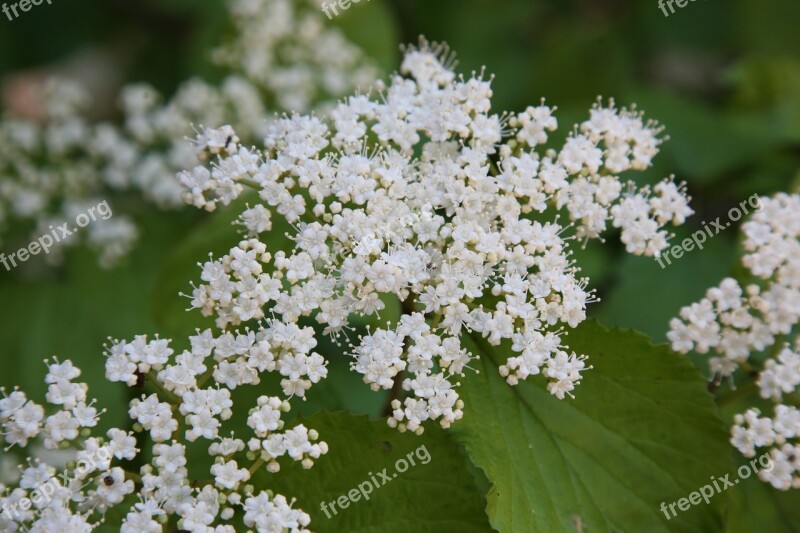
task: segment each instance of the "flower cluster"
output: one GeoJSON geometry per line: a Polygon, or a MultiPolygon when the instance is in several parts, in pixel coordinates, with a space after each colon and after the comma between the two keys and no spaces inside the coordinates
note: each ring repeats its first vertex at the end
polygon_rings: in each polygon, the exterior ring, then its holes
{"type": "Polygon", "coordinates": [[[76,463],[65,477],[71,481],[54,489],[49,497],[38,498],[32,494],[53,477],[56,469],[39,460],[30,460],[16,488],[0,486],[0,504],[7,512],[0,516],[0,531],[14,531],[18,528],[44,532],[67,526],[73,531],[89,531],[102,522],[107,509],[122,504],[129,510],[120,527],[123,532],[160,532],[172,516],[180,530],[234,532],[232,521],[237,514],[246,526],[262,531],[305,532],[310,516],[297,509],[283,496],[264,491],[257,493],[247,482],[258,472],[278,473],[283,456],[308,468],[329,449],[316,432],[300,424],[287,429],[281,417],[291,409],[287,398],[303,392],[327,374],[324,359],[310,351],[317,344],[310,332],[276,326],[257,335],[250,331],[235,335],[226,332],[215,338],[210,329],[189,338],[191,348],[176,355],[167,340],[137,336],[132,342],[115,341],[107,348],[106,379],[138,388],[150,381],[159,392],[131,400],[129,414],[136,432],[146,432],[152,444],[149,454],[140,448],[135,433],[114,427],[101,436],[88,436],[100,415],[87,399],[87,384],[73,382],[81,373],[71,362],[52,361],[45,379],[49,387],[46,400],[56,411],[46,417],[45,408],[31,401],[18,389],[0,399],[0,420],[5,440],[10,445],[24,446],[39,438],[46,450],[71,449],[76,463]],[[247,417],[248,436],[221,432],[233,413],[232,389],[245,384],[257,384],[264,372],[280,372],[287,397],[261,395],[247,417]],[[215,458],[208,481],[191,478],[187,463],[187,445],[201,439],[209,442],[209,455],[215,458]],[[144,464],[136,471],[125,470],[124,465],[135,459],[144,464]],[[20,501],[31,498],[34,506],[20,507],[20,501]]]}
{"type": "Polygon", "coordinates": [[[188,202],[207,211],[228,204],[251,188],[260,200],[240,215],[249,237],[225,255],[202,264],[202,284],[194,288],[191,304],[224,328],[271,317],[270,326],[294,327],[304,317],[314,317],[326,335],[344,338],[352,315],[380,317],[389,300],[402,302],[403,317],[347,343],[355,369],[374,390],[402,387],[408,397],[394,400],[391,425],[421,433],[425,420],[437,420],[445,428],[461,417],[463,405],[454,387],[474,356],[470,351],[472,343],[506,344],[516,354],[500,365],[500,372],[512,385],[532,375],[543,374],[550,392],[559,398],[569,396],[586,368],[585,358],[564,346],[565,330],[581,323],[593,295],[570,256],[568,240],[598,238],[611,226],[619,228],[627,249],[634,254],[656,255],[667,246],[666,223],[680,224],[691,212],[683,186],[666,179],[651,189],[620,180],[619,173],[647,168],[659,148],[661,128],[633,110],[595,104],[588,120],[576,127],[559,150],[545,147],[557,125],[554,109],[542,104],[515,115],[491,113],[492,83],[479,73],[465,79],[452,72],[445,48],[423,42],[419,48],[407,48],[401,71],[366,95],[357,95],[340,102],[326,117],[291,115],[271,124],[262,149],[244,145],[230,126],[202,131],[194,142],[206,163],[178,174],[188,202]],[[269,235],[258,236],[276,226],[287,228],[290,247],[268,251],[269,235]]]}
{"type": "MultiPolygon", "coordinates": [[[[107,125],[92,124],[83,115],[89,103],[89,95],[78,85],[61,80],[51,80],[42,90],[40,97],[48,118],[43,125],[31,120],[10,117],[0,122],[0,229],[11,231],[24,220],[30,233],[14,236],[26,242],[31,238],[45,233],[67,221],[74,221],[76,213],[84,212],[86,206],[100,204],[103,187],[109,183],[119,184],[126,180],[136,157],[136,149],[107,125]]],[[[102,264],[109,266],[130,250],[138,235],[132,220],[124,215],[116,215],[113,219],[99,221],[80,233],[90,246],[99,252],[102,264]]],[[[61,259],[60,248],[56,246],[47,257],[50,262],[57,262],[61,259]]],[[[76,245],[78,237],[74,236],[64,241],[64,245],[76,245]]]]}
{"type": "MultiPolygon", "coordinates": [[[[67,220],[87,204],[99,204],[98,198],[131,191],[165,211],[183,206],[181,186],[174,176],[178,171],[197,164],[196,153],[184,139],[194,134],[194,127],[214,127],[234,122],[242,139],[255,142],[265,131],[267,111],[306,110],[347,94],[375,79],[375,69],[361,50],[347,40],[338,29],[326,28],[318,8],[294,6],[290,0],[232,0],[227,6],[234,28],[232,43],[215,54],[216,59],[232,71],[218,86],[193,78],[181,84],[173,96],[165,101],[151,85],[140,83],[124,87],[118,97],[123,117],[122,124],[90,120],[91,95],[77,83],[59,79],[50,80],[36,100],[41,102],[43,118],[41,122],[7,112],[0,123],[0,242],[24,243],[67,220]]],[[[84,234],[85,242],[100,253],[101,265],[109,268],[130,251],[139,235],[131,217],[119,213],[112,219],[91,225],[84,234]]],[[[62,256],[55,247],[47,259],[52,263],[60,262],[62,256]]],[[[77,236],[65,244],[78,245],[77,236]]]]}
{"type": "Polygon", "coordinates": [[[137,157],[134,166],[130,169],[128,177],[143,193],[146,198],[162,208],[172,209],[181,206],[182,187],[173,177],[176,172],[187,165],[197,164],[197,154],[185,140],[187,135],[193,135],[192,124],[219,125],[235,117],[242,121],[244,134],[251,138],[266,114],[259,93],[248,80],[235,76],[229,76],[217,87],[198,79],[192,79],[183,83],[168,102],[161,102],[161,96],[150,86],[142,83],[127,86],[121,91],[120,101],[124,114],[123,134],[137,149],[137,157]]]}
{"type": "Polygon", "coordinates": [[[338,28],[327,25],[320,13],[320,0],[230,0],[229,9],[236,31],[235,38],[215,51],[213,58],[217,63],[240,73],[268,95],[270,104],[276,109],[306,112],[323,102],[330,102],[349,93],[356,88],[369,86],[377,77],[378,71],[361,49],[350,42],[338,28]]]}
{"type": "Polygon", "coordinates": [[[707,292],[706,297],[680,310],[680,317],[671,319],[668,337],[676,351],[686,353],[693,350],[703,354],[713,349],[717,355],[709,359],[711,371],[720,378],[731,376],[740,367],[759,375],[755,383],[762,398],[775,402],[774,417],[760,417],[758,409],[751,409],[736,417],[731,442],[746,458],[755,456],[757,448],[768,447],[775,469],[760,472],[760,477],[780,489],[799,488],[800,481],[800,414],[795,406],[798,400],[796,393],[800,384],[800,357],[796,338],[794,351],[786,342],[800,320],[800,195],[781,193],[771,198],[761,199],[761,209],[742,225],[744,254],[741,263],[753,276],[752,283],[742,284],[729,277],[707,292]],[[766,353],[762,369],[755,366],[761,358],[753,356],[766,353]]]}

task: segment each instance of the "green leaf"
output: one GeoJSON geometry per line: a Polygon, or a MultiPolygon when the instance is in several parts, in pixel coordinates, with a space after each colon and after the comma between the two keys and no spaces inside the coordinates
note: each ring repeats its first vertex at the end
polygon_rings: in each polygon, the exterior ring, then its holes
{"type": "Polygon", "coordinates": [[[494,485],[488,496],[488,512],[491,524],[501,532],[542,531],[718,531],[723,523],[719,507],[722,497],[708,505],[695,506],[668,521],[660,509],[661,502],[670,503],[683,498],[705,484],[711,475],[723,475],[733,470],[727,436],[702,376],[688,360],[672,353],[664,346],[653,346],[647,337],[631,330],[610,330],[590,320],[568,334],[567,341],[573,351],[587,355],[594,368],[584,373],[585,379],[575,392],[577,399],[556,400],[538,383],[526,382],[512,388],[497,374],[497,356],[482,348],[479,363],[480,373],[462,380],[461,392],[466,405],[464,419],[453,426],[457,437],[474,463],[483,470],[494,485]]]}
{"type": "Polygon", "coordinates": [[[774,489],[769,485],[752,476],[748,480],[738,484],[730,490],[731,494],[731,504],[725,520],[725,531],[729,533],[748,533],[754,531],[798,531],[800,527],[800,495],[796,494],[796,490],[784,492],[774,489]]]}
{"type": "Polygon", "coordinates": [[[340,412],[316,414],[302,421],[306,426],[317,430],[330,449],[310,470],[304,470],[296,463],[283,467],[277,476],[262,470],[250,481],[259,489],[269,489],[298,500],[296,505],[312,516],[311,528],[316,532],[381,533],[474,533],[491,531],[483,510],[485,502],[475,483],[462,450],[439,427],[429,427],[422,436],[399,432],[388,427],[385,422],[340,412]],[[373,475],[378,482],[378,488],[373,484],[368,502],[357,490],[361,483],[365,493],[373,475]],[[351,502],[341,498],[347,509],[335,502],[335,514],[331,508],[331,503],[352,492],[359,500],[351,502]],[[384,471],[390,479],[384,486],[382,477],[377,474],[384,471]],[[402,460],[408,463],[407,471],[400,473],[396,467],[403,468],[402,460]],[[321,508],[323,501],[327,504],[329,519],[321,508]],[[410,464],[411,457],[416,465],[410,464]]]}

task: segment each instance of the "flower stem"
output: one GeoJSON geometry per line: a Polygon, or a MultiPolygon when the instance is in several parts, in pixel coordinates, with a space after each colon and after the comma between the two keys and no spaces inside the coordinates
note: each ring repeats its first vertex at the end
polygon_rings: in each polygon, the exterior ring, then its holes
{"type": "Polygon", "coordinates": [[[248,471],[251,476],[258,471],[259,468],[265,464],[263,457],[259,457],[259,459],[255,462],[253,464],[248,471]]]}
{"type": "Polygon", "coordinates": [[[214,369],[212,365],[203,375],[198,378],[197,383],[197,388],[199,389],[203,387],[213,375],[214,369]]]}
{"type": "Polygon", "coordinates": [[[736,389],[732,392],[718,397],[716,401],[720,407],[725,406],[739,399],[749,396],[758,390],[757,383],[753,378],[741,386],[736,389]]]}
{"type": "MultiPolygon", "coordinates": [[[[387,417],[391,416],[393,412],[392,404],[394,400],[398,400],[401,398],[403,390],[402,386],[404,379],[404,371],[400,371],[395,377],[392,387],[390,391],[390,395],[384,407],[382,416],[387,417]]],[[[411,298],[401,301],[402,315],[410,315],[415,312],[416,312],[415,303],[411,298]]]]}
{"type": "Polygon", "coordinates": [[[169,391],[164,388],[158,380],[152,370],[146,374],[149,381],[154,385],[161,395],[165,397],[169,403],[176,407],[180,405],[181,401],[176,395],[169,391]]]}
{"type": "Polygon", "coordinates": [[[259,192],[262,188],[261,184],[251,179],[247,178],[241,178],[237,180],[237,181],[242,184],[251,188],[259,192]]]}
{"type": "Polygon", "coordinates": [[[390,395],[384,407],[382,415],[383,417],[387,417],[391,416],[394,410],[392,406],[393,400],[400,400],[403,390],[402,385],[404,380],[403,376],[404,372],[400,371],[395,377],[392,387],[390,391],[390,395]]]}
{"type": "Polygon", "coordinates": [[[125,470],[125,475],[126,479],[130,480],[137,484],[141,485],[142,484],[142,480],[141,475],[135,472],[127,470],[125,470]]]}

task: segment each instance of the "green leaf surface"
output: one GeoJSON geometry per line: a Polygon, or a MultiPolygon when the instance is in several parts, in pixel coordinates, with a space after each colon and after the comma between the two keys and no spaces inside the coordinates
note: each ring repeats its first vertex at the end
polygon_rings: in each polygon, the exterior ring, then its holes
{"type": "Polygon", "coordinates": [[[728,533],[749,533],[755,531],[795,532],[800,530],[800,495],[796,494],[797,490],[784,492],[775,489],[753,476],[729,490],[731,502],[726,518],[724,531],[728,533]]]}
{"type": "Polygon", "coordinates": [[[312,469],[304,470],[297,464],[287,465],[277,476],[262,470],[250,481],[259,489],[269,489],[297,499],[297,505],[312,516],[310,528],[319,533],[337,532],[360,533],[480,533],[491,531],[484,513],[485,502],[467,466],[468,462],[459,446],[452,441],[446,432],[436,427],[428,427],[422,436],[400,432],[387,426],[384,420],[371,420],[367,417],[337,412],[316,414],[302,421],[307,427],[316,429],[320,434],[320,439],[328,443],[330,451],[316,462],[312,469]],[[361,483],[366,494],[373,475],[377,481],[378,489],[373,482],[368,502],[357,489],[361,483]],[[331,508],[332,502],[341,498],[347,507],[335,503],[335,514],[331,508]],[[352,492],[359,500],[351,502],[345,496],[352,492]],[[329,519],[321,508],[323,501],[327,504],[329,519]],[[404,466],[401,460],[408,463],[407,471],[399,472],[404,466]],[[389,479],[385,484],[380,472],[384,472],[389,479]]]}
{"type": "Polygon", "coordinates": [[[722,475],[733,470],[726,433],[701,375],[687,359],[675,355],[664,346],[653,346],[647,337],[634,331],[610,330],[590,320],[571,332],[566,339],[572,350],[587,355],[594,368],[584,373],[584,381],[575,391],[576,399],[557,400],[539,382],[525,382],[512,389],[497,373],[497,354],[488,353],[481,342],[480,374],[463,379],[461,390],[466,405],[464,419],[454,426],[457,439],[463,443],[472,461],[483,470],[494,485],[488,496],[488,512],[492,525],[501,532],[547,531],[710,531],[722,528],[721,499],[693,507],[668,521],[659,506],[686,497],[706,483],[711,475],[722,475]]]}

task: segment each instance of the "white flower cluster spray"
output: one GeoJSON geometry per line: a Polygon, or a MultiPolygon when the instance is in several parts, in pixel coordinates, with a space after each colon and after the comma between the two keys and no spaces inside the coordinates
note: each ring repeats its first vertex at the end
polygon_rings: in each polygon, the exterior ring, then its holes
{"type": "Polygon", "coordinates": [[[282,419],[293,397],[305,398],[309,389],[327,375],[327,360],[316,351],[318,330],[339,340],[352,357],[352,367],[374,389],[394,389],[390,426],[422,433],[424,422],[434,420],[446,428],[463,416],[456,383],[474,357],[469,346],[507,343],[513,353],[499,369],[511,386],[532,375],[543,374],[549,391],[559,399],[571,394],[586,368],[584,356],[571,352],[563,341],[567,329],[579,325],[593,296],[570,255],[569,239],[599,238],[609,225],[621,229],[622,239],[632,253],[654,255],[667,245],[666,223],[680,223],[691,212],[683,188],[668,179],[649,190],[621,180],[619,173],[646,168],[658,150],[660,128],[633,111],[597,104],[559,150],[542,148],[557,125],[553,109],[542,104],[518,114],[492,115],[490,81],[478,74],[464,80],[452,72],[445,48],[424,44],[407,50],[400,74],[376,86],[373,96],[357,95],[340,102],[324,119],[297,115],[276,120],[268,127],[263,149],[247,148],[230,125],[201,131],[194,145],[203,164],[179,174],[186,200],[207,211],[231,202],[252,187],[253,204],[240,215],[248,236],[223,257],[202,264],[202,281],[192,292],[192,306],[216,318],[216,330],[197,331],[179,353],[168,340],[143,336],[109,343],[106,354],[106,379],[138,389],[148,383],[156,391],[131,400],[128,412],[133,428],[97,432],[98,411],[70,361],[48,361],[46,405],[40,405],[19,390],[4,392],[0,407],[3,441],[10,446],[75,450],[75,463],[68,467],[69,480],[47,498],[32,498],[36,487],[56,472],[44,459],[30,458],[17,485],[2,487],[0,505],[20,512],[0,516],[0,531],[89,531],[104,521],[109,508],[122,508],[122,532],[161,531],[166,523],[188,531],[233,531],[236,522],[263,532],[306,532],[310,517],[282,495],[251,485],[290,460],[309,468],[329,450],[316,431],[301,424],[286,428],[282,419]],[[402,302],[403,316],[354,339],[347,336],[352,316],[380,316],[390,298],[402,302]],[[281,394],[262,394],[253,405],[234,405],[233,389],[258,386],[268,372],[280,376],[281,394]],[[190,476],[186,450],[204,442],[215,461],[206,476],[190,476]],[[280,217],[292,227],[288,249],[269,249],[269,232],[280,217]],[[233,411],[247,409],[246,427],[231,428],[233,411]],[[316,319],[317,330],[304,317],[316,319]]]}
{"type": "MultiPolygon", "coordinates": [[[[250,188],[258,193],[258,202],[240,215],[249,236],[225,256],[202,264],[202,284],[194,289],[191,304],[224,328],[254,321],[294,328],[302,317],[313,317],[330,336],[345,337],[351,315],[380,316],[386,297],[399,299],[405,312],[400,320],[347,343],[353,367],[374,390],[402,387],[408,396],[394,401],[390,425],[419,432],[425,420],[437,420],[445,429],[462,416],[462,405],[455,387],[474,356],[465,339],[497,345],[506,340],[514,353],[499,368],[511,385],[532,375],[544,374],[550,392],[560,399],[571,393],[586,368],[583,356],[570,352],[563,342],[564,331],[584,321],[586,305],[593,297],[569,253],[569,238],[599,238],[609,225],[620,228],[623,242],[631,253],[654,255],[667,246],[666,223],[680,224],[692,212],[683,188],[668,178],[651,189],[620,180],[619,173],[647,168],[658,151],[660,128],[633,111],[597,104],[559,149],[536,150],[558,126],[552,109],[543,104],[518,114],[491,114],[491,82],[480,75],[459,79],[448,65],[446,48],[424,44],[406,51],[401,71],[386,84],[378,84],[371,97],[361,94],[342,101],[325,119],[295,114],[272,123],[262,150],[242,144],[231,126],[203,131],[195,141],[206,164],[180,174],[187,201],[207,211],[230,203],[250,188]],[[284,218],[293,228],[291,250],[268,250],[269,234],[275,216],[284,218]]],[[[285,385],[285,393],[303,395],[303,381],[285,385]]]]}
{"type": "MultiPolygon", "coordinates": [[[[148,84],[132,84],[121,91],[122,124],[98,123],[87,118],[92,96],[76,83],[58,79],[50,80],[39,98],[45,111],[43,123],[6,113],[0,124],[0,245],[14,238],[23,244],[55,227],[109,195],[122,191],[134,191],[159,209],[170,210],[182,207],[181,188],[174,173],[197,164],[196,154],[185,140],[197,128],[236,123],[240,137],[254,143],[264,132],[266,111],[305,110],[351,93],[360,84],[366,86],[376,78],[376,69],[360,49],[348,42],[339,29],[324,26],[322,16],[312,3],[298,3],[287,0],[231,0],[227,5],[234,28],[232,43],[214,54],[232,73],[217,86],[195,78],[185,81],[167,102],[148,84]]],[[[115,217],[98,223],[63,244],[76,245],[82,239],[99,252],[101,265],[108,267],[130,251],[139,235],[132,218],[115,209],[115,217]]],[[[55,247],[48,259],[52,264],[61,261],[61,255],[55,247]]]]}
{"type": "Polygon", "coordinates": [[[800,339],[789,342],[800,318],[800,195],[780,193],[771,198],[761,199],[761,209],[742,225],[744,253],[741,263],[753,276],[752,283],[742,284],[732,278],[725,278],[719,286],[708,290],[705,298],[680,310],[680,317],[671,319],[668,336],[674,350],[684,353],[694,350],[701,354],[713,350],[717,355],[709,359],[711,371],[719,378],[730,377],[739,367],[758,375],[756,384],[761,397],[775,402],[771,415],[761,416],[759,409],[750,409],[736,416],[730,442],[747,458],[765,453],[759,449],[768,449],[774,469],[759,471],[760,478],[778,489],[800,488],[800,415],[797,391],[800,384],[800,339]]]}

